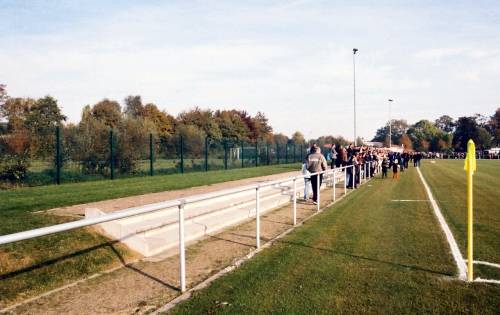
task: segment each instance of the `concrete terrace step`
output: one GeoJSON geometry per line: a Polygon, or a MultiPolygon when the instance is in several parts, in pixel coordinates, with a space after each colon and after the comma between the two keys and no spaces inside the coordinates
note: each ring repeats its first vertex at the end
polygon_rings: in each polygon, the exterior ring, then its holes
{"type": "MultiPolygon", "coordinates": [[[[104,234],[121,241],[134,250],[145,256],[153,256],[178,245],[178,207],[169,207],[150,213],[105,223],[99,225],[104,234]]],[[[185,208],[185,238],[187,242],[195,241],[207,235],[255,217],[255,189],[245,190],[209,199],[186,204],[185,208]]],[[[293,180],[286,182],[260,188],[260,208],[262,213],[278,208],[290,202],[293,196],[293,180]]],[[[85,216],[89,218],[104,215],[101,210],[94,208],[85,209],[85,216]]],[[[297,180],[297,194],[301,195],[304,188],[304,180],[297,180]]],[[[337,182],[343,181],[344,175],[340,171],[337,175],[337,182]]],[[[162,203],[147,205],[148,206],[161,206],[162,203]]],[[[331,177],[323,181],[331,181],[331,177]]]]}

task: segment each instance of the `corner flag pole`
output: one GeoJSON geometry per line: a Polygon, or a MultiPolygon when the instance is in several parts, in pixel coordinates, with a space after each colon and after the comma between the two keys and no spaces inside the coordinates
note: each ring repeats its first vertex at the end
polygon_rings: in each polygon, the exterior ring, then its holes
{"type": "Polygon", "coordinates": [[[468,271],[467,273],[468,281],[473,281],[473,175],[476,170],[476,166],[475,145],[473,140],[469,140],[467,146],[467,154],[465,162],[464,169],[467,175],[467,205],[468,217],[467,254],[467,263],[468,271]]]}

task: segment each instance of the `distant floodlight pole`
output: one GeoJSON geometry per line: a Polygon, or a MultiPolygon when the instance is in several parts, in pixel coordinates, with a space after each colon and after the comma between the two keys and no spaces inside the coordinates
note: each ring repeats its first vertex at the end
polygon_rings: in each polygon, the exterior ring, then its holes
{"type": "Polygon", "coordinates": [[[356,53],[358,50],[357,48],[353,48],[353,92],[354,96],[353,100],[354,106],[354,146],[357,146],[356,125],[356,83],[355,64],[355,57],[356,53]]]}
{"type": "Polygon", "coordinates": [[[392,146],[392,125],[391,110],[393,99],[388,99],[389,105],[389,150],[392,146]]]}

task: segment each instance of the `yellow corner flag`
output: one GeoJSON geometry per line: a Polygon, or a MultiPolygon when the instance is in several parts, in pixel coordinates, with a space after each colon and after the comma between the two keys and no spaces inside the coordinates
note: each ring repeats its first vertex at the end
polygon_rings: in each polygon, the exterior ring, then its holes
{"type": "Polygon", "coordinates": [[[470,139],[467,144],[467,153],[465,161],[464,170],[468,171],[470,170],[473,174],[476,170],[476,155],[475,144],[472,139],[470,139]]]}
{"type": "Polygon", "coordinates": [[[475,145],[473,140],[469,140],[467,146],[467,154],[465,162],[464,169],[467,174],[467,201],[468,223],[468,230],[467,263],[468,271],[467,273],[468,281],[473,281],[473,175],[476,170],[476,154],[475,145]]]}

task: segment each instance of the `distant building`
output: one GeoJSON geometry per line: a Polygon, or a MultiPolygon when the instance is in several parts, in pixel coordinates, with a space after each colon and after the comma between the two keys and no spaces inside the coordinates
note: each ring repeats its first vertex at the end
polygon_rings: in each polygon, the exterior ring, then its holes
{"type": "Polygon", "coordinates": [[[384,145],[382,142],[364,142],[364,146],[365,145],[369,147],[381,148],[385,146],[384,145]]]}

